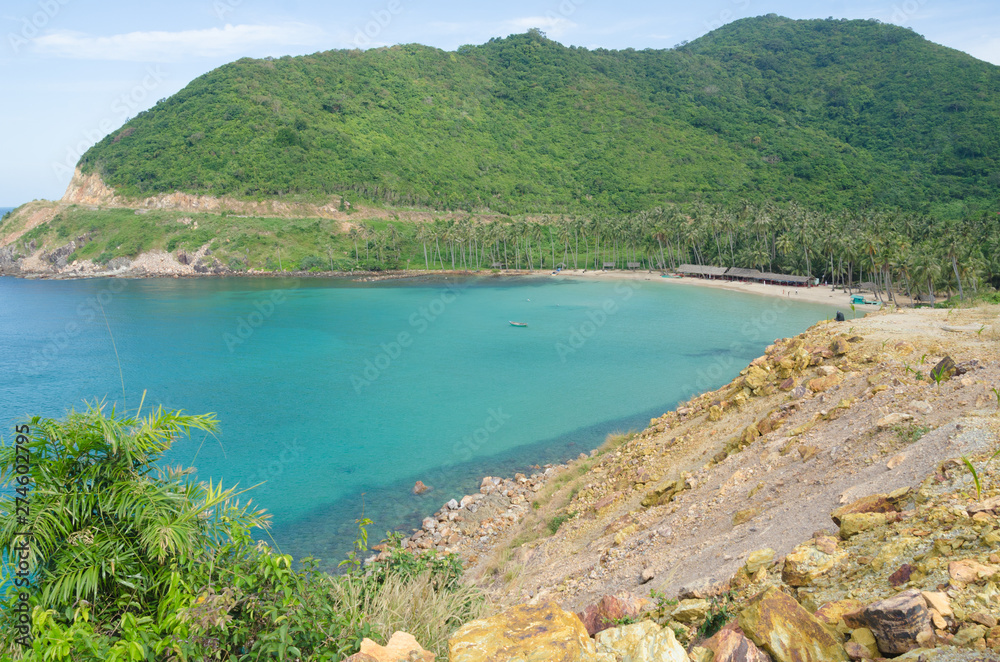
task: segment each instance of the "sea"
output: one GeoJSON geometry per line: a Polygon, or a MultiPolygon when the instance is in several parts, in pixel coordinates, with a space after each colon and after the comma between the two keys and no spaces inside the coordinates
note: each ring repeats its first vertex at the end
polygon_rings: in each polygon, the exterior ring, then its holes
{"type": "Polygon", "coordinates": [[[271,513],[271,528],[261,537],[297,559],[311,555],[332,569],[349,549],[362,515],[375,521],[368,532],[375,540],[391,529],[409,533],[449,499],[476,492],[484,475],[509,476],[571,459],[598,447],[609,433],[637,430],[691,396],[726,383],[777,338],[793,335],[836,313],[830,307],[669,282],[651,275],[648,280],[596,281],[558,277],[434,277],[371,282],[310,278],[100,279],[53,281],[0,277],[0,433],[10,444],[14,424],[33,415],[59,417],[97,402],[134,414],[141,403],[144,415],[154,406],[217,415],[220,432],[178,440],[161,463],[195,467],[194,479],[254,488],[242,496],[271,513]],[[422,496],[411,493],[418,479],[433,488],[422,496]]]}

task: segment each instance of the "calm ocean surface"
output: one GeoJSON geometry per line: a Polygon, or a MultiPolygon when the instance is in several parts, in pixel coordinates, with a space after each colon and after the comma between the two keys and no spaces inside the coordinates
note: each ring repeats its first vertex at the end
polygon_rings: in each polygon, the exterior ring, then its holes
{"type": "Polygon", "coordinates": [[[835,313],[832,308],[651,280],[621,283],[550,279],[424,279],[365,284],[333,279],[185,279],[40,281],[0,278],[0,425],[8,441],[14,422],[34,413],[57,417],[96,398],[122,403],[134,412],[145,389],[146,402],[195,413],[216,412],[222,431],[216,438],[182,440],[170,451],[168,462],[196,466],[198,478],[245,485],[266,481],[251,496],[274,516],[271,534],[284,553],[313,555],[334,566],[348,548],[361,512],[376,521],[370,532],[376,540],[387,529],[409,530],[450,498],[477,491],[481,475],[526,471],[530,465],[564,461],[598,446],[609,431],[639,429],[681,400],[728,381],[777,337],[792,335],[835,313]],[[418,478],[435,489],[417,498],[409,490],[418,478]],[[508,320],[527,322],[528,328],[511,327],[508,320]]]}

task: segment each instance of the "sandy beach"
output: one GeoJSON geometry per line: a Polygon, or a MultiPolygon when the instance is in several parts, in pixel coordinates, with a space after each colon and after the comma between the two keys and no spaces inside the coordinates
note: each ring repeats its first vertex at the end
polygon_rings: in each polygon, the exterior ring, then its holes
{"type": "MultiPolygon", "coordinates": [[[[620,271],[564,270],[550,277],[557,278],[593,279],[602,280],[637,280],[655,282],[671,287],[707,287],[760,295],[785,298],[789,300],[843,307],[845,313],[850,311],[850,295],[840,290],[832,290],[831,286],[801,287],[786,287],[774,285],[733,281],[713,280],[692,277],[676,278],[664,278],[657,272],[650,273],[646,271],[620,271]]],[[[855,307],[859,311],[867,311],[878,310],[878,306],[861,305],[855,307]]]]}

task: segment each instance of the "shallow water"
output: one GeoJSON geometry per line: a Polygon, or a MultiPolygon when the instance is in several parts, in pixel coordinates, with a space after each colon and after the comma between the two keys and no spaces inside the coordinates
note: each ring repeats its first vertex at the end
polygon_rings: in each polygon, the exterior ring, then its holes
{"type": "Polygon", "coordinates": [[[197,467],[197,477],[244,485],[267,482],[253,491],[253,499],[274,515],[271,535],[284,552],[336,562],[348,547],[361,512],[375,520],[372,536],[396,527],[407,531],[448,499],[477,490],[482,474],[511,474],[537,463],[560,462],[597,447],[609,431],[635,429],[694,394],[724,384],[776,338],[797,333],[834,313],[832,308],[767,297],[655,282],[587,282],[539,277],[528,279],[422,279],[361,284],[339,279],[184,279],[39,281],[0,278],[0,370],[0,421],[7,439],[14,421],[34,412],[55,417],[96,398],[122,403],[134,412],[145,389],[147,402],[197,413],[216,412],[222,426],[219,436],[179,441],[166,460],[197,467]],[[409,490],[418,478],[435,489],[418,498],[409,490]],[[509,326],[510,320],[528,322],[526,329],[509,326]]]}

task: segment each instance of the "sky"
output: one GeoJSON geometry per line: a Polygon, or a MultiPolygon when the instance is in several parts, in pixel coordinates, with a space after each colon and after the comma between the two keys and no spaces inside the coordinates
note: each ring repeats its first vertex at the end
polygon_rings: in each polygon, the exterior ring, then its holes
{"type": "Polygon", "coordinates": [[[161,98],[169,97],[199,75],[241,57],[299,55],[339,48],[367,48],[403,43],[419,43],[450,50],[537,27],[560,43],[591,48],[669,48],[737,19],[773,13],[794,18],[871,18],[911,28],[926,38],[1000,65],[1000,4],[994,0],[664,0],[564,0],[481,2],[410,0],[144,0],[2,0],[0,16],[0,207],[18,205],[34,199],[58,199],[64,192],[79,156],[91,145],[161,98]]]}

